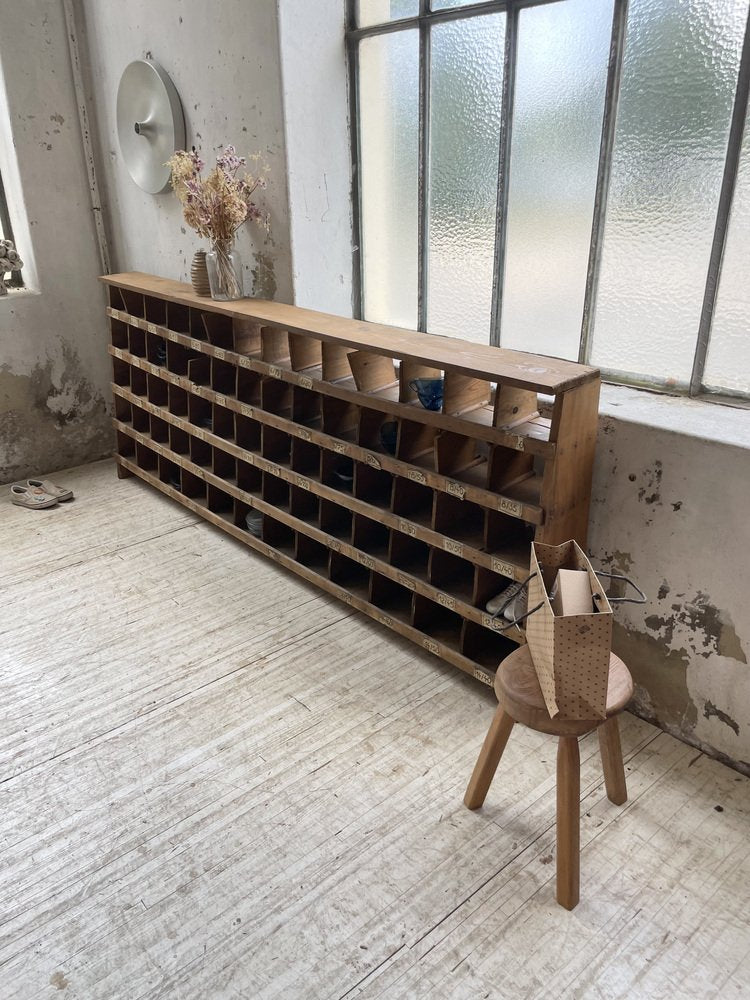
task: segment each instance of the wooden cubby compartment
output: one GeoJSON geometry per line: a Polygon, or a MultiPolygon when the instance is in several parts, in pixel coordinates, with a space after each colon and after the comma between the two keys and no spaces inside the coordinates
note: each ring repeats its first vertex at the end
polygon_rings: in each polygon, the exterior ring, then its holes
{"type": "Polygon", "coordinates": [[[332,594],[488,684],[498,662],[525,637],[518,626],[501,633],[485,612],[487,602],[511,583],[527,576],[531,540],[557,544],[574,537],[585,548],[600,378],[595,369],[568,362],[328,316],[276,303],[251,300],[224,303],[196,297],[188,286],[139,274],[107,276],[118,473],[134,474],[332,594]],[[442,379],[442,406],[426,411],[410,384],[417,378],[442,379]],[[254,531],[246,526],[251,511],[254,531]]]}

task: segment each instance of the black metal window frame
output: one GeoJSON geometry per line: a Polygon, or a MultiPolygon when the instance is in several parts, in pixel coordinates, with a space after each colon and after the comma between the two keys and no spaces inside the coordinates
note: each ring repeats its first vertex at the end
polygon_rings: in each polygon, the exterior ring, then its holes
{"type": "MultiPolygon", "coordinates": [[[[347,0],[347,41],[352,158],[354,250],[353,261],[354,310],[362,318],[363,259],[361,233],[362,204],[358,61],[359,43],[362,39],[416,28],[419,34],[418,205],[418,257],[417,324],[419,330],[427,330],[429,191],[428,181],[431,53],[430,48],[431,27],[435,24],[501,12],[506,14],[496,216],[490,343],[499,346],[502,308],[510,161],[519,16],[522,9],[567,2],[563,0],[489,0],[464,6],[431,10],[431,0],[419,0],[418,15],[358,28],[355,0],[347,0]]],[[[704,374],[738,169],[750,89],[750,10],[746,25],[710,257],[696,342],[691,380],[688,386],[675,389],[665,378],[649,373],[635,375],[602,368],[602,377],[609,382],[663,390],[723,402],[750,401],[750,394],[708,391],[704,384],[704,374]]],[[[582,363],[590,362],[595,311],[626,34],[629,0],[614,0],[603,117],[578,360],[582,363]]]]}
{"type": "MultiPolygon", "coordinates": [[[[2,177],[0,174],[0,230],[4,239],[14,240],[13,233],[2,177]]],[[[11,287],[22,288],[23,284],[22,272],[18,271],[13,271],[9,283],[11,287]]]]}

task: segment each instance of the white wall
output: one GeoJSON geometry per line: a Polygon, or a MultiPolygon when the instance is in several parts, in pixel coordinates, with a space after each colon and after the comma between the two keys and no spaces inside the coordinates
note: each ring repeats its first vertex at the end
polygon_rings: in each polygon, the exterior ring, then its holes
{"type": "Polygon", "coordinates": [[[31,289],[0,298],[0,483],[52,471],[102,456],[111,449],[111,429],[107,410],[109,373],[103,291],[96,279],[101,270],[94,230],[62,4],[33,0],[3,5],[0,23],[0,170],[5,178],[16,242],[28,266],[23,274],[31,289]]]}
{"type": "Polygon", "coordinates": [[[262,297],[292,301],[290,237],[276,4],[273,0],[221,0],[220,4],[197,0],[129,0],[126,4],[105,0],[82,0],[83,24],[87,40],[91,86],[89,99],[100,147],[100,181],[106,199],[114,270],[138,270],[187,281],[194,250],[207,244],[185,225],[179,204],[171,192],[154,196],[141,191],[129,177],[121,156],[116,131],[116,93],[122,71],[133,60],[150,57],[162,65],[178,89],[186,119],[187,146],[196,145],[209,167],[217,150],[231,142],[242,156],[259,152],[272,170],[267,191],[261,193],[264,208],[271,212],[270,235],[257,226],[243,226],[236,244],[243,258],[247,292],[262,297]]]}

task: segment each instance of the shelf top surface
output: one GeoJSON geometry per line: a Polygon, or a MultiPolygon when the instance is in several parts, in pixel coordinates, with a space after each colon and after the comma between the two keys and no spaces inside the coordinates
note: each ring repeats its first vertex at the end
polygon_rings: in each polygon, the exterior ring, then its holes
{"type": "Polygon", "coordinates": [[[139,272],[128,272],[102,276],[104,283],[128,290],[182,304],[199,310],[244,318],[356,349],[398,358],[408,358],[419,363],[443,369],[450,368],[470,376],[551,394],[565,391],[599,377],[599,369],[564,360],[464,341],[455,338],[428,334],[390,326],[328,314],[272,301],[252,298],[223,302],[195,295],[191,285],[139,272]]]}

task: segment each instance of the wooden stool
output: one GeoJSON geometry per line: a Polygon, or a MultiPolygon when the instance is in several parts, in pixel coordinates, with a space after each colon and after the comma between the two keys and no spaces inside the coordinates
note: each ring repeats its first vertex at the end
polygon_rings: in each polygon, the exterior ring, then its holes
{"type": "Polygon", "coordinates": [[[557,770],[557,902],[568,910],[573,909],[579,901],[580,829],[580,765],[578,738],[597,728],[607,794],[613,804],[621,805],[628,799],[617,717],[633,695],[633,682],[629,670],[617,656],[611,653],[606,707],[607,719],[586,721],[551,718],[546,707],[528,647],[524,644],[499,664],[494,685],[499,704],[477,761],[464,798],[465,805],[471,810],[482,806],[514,724],[518,722],[532,729],[558,737],[557,770]]]}

